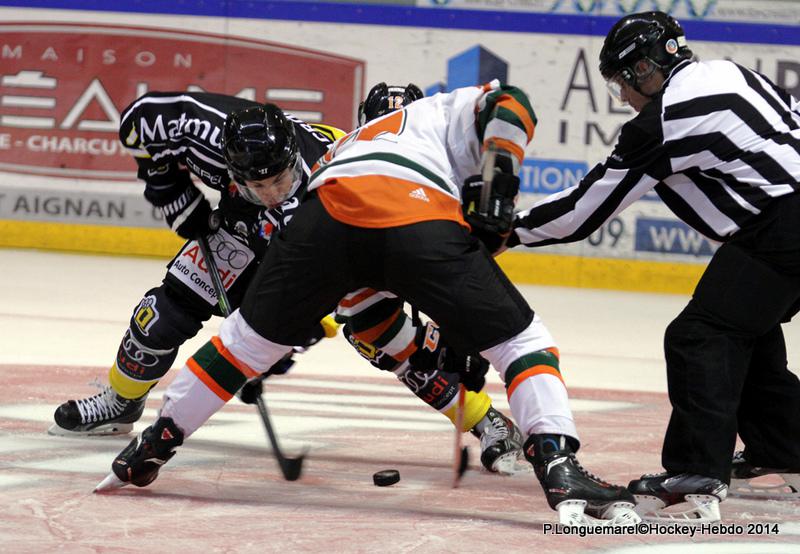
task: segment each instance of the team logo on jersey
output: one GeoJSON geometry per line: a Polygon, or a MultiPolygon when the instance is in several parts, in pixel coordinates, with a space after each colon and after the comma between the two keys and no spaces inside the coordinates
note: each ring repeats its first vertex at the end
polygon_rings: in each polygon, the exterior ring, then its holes
{"type": "Polygon", "coordinates": [[[158,320],[160,316],[156,306],[156,298],[152,294],[142,299],[134,314],[133,320],[142,334],[146,336],[149,335],[149,331],[158,320]]]}
{"type": "Polygon", "coordinates": [[[275,228],[273,224],[267,221],[261,223],[258,233],[258,236],[263,239],[269,241],[275,228]]]}

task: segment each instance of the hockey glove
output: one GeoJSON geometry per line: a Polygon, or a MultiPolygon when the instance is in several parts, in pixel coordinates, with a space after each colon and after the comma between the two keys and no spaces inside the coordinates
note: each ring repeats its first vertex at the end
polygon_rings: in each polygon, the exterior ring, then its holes
{"type": "Polygon", "coordinates": [[[481,175],[472,176],[465,180],[462,190],[462,208],[465,220],[472,227],[472,234],[482,242],[492,254],[502,249],[511,232],[514,215],[515,200],[519,192],[519,178],[510,172],[500,170],[495,173],[491,183],[491,189],[485,214],[480,211],[480,199],[484,186],[484,182],[481,175]]]}
{"type": "Polygon", "coordinates": [[[189,173],[185,171],[178,171],[174,182],[170,184],[160,184],[147,183],[144,195],[150,203],[161,210],[169,227],[180,236],[186,239],[192,239],[210,233],[209,220],[211,209],[209,202],[191,180],[189,173]]]}

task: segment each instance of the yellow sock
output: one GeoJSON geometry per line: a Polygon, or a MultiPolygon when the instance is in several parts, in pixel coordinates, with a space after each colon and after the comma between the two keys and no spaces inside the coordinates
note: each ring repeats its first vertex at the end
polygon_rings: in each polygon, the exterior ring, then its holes
{"type": "MultiPolygon", "coordinates": [[[[470,391],[466,391],[464,410],[463,427],[462,432],[466,432],[472,429],[486,414],[491,406],[491,401],[489,397],[485,392],[481,391],[477,393],[470,391]]],[[[456,404],[451,407],[442,413],[451,420],[455,426],[456,404]]]]}
{"type": "Polygon", "coordinates": [[[119,395],[127,399],[137,399],[143,397],[153,387],[159,382],[157,381],[143,382],[132,379],[121,372],[115,363],[111,367],[109,371],[109,382],[114,391],[119,395]]]}

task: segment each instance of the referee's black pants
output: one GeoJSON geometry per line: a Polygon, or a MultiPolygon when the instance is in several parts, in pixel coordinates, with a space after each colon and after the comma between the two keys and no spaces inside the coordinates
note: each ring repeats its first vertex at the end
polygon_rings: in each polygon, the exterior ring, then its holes
{"type": "Polygon", "coordinates": [[[344,295],[362,287],[390,291],[414,306],[438,323],[444,340],[460,352],[477,352],[497,345],[517,335],[529,326],[533,318],[533,311],[480,242],[469,234],[466,228],[453,221],[435,220],[388,228],[365,228],[350,226],[331,217],[315,194],[298,208],[290,224],[274,238],[243,299],[240,311],[246,322],[264,338],[282,345],[301,344],[311,328],[332,311],[344,295]]]}
{"type": "Polygon", "coordinates": [[[729,482],[732,458],[737,432],[744,441],[747,459],[756,466],[800,468],[800,381],[787,367],[787,353],[780,324],[790,320],[800,307],[800,194],[780,198],[752,224],[741,230],[713,256],[688,305],[668,327],[665,334],[665,349],[669,397],[673,408],[662,450],[662,464],[667,471],[696,473],[729,482]]]}

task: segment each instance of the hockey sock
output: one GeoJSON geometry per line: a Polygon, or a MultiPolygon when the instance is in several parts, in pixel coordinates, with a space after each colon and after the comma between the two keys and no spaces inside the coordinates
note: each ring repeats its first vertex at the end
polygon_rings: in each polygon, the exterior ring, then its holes
{"type": "Polygon", "coordinates": [[[133,400],[138,399],[144,396],[158,383],[158,379],[150,381],[141,381],[135,380],[121,372],[115,363],[111,367],[109,371],[109,383],[113,390],[120,396],[124,398],[133,400]]]}
{"type": "MultiPolygon", "coordinates": [[[[482,391],[477,393],[470,391],[466,391],[464,407],[463,422],[462,432],[466,432],[471,430],[482,422],[491,407],[491,401],[488,395],[482,391]]],[[[442,412],[455,425],[457,395],[456,393],[454,400],[448,408],[442,412]]]]}

